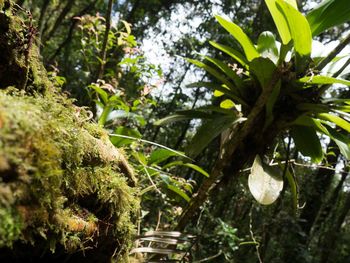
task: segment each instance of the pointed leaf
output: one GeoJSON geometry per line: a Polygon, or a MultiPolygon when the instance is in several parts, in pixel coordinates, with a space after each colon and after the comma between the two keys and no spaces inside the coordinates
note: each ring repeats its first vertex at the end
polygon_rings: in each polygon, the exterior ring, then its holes
{"type": "Polygon", "coordinates": [[[157,149],[152,152],[149,158],[148,163],[149,165],[153,164],[157,164],[166,160],[171,157],[176,156],[180,156],[174,151],[170,151],[166,149],[157,149]]]}
{"type": "Polygon", "coordinates": [[[248,61],[252,61],[255,58],[259,57],[259,54],[250,39],[243,31],[241,28],[232,22],[227,20],[222,17],[218,15],[214,16],[220,24],[237,40],[242,47],[245,53],[246,57],[248,61]]]}
{"type": "Polygon", "coordinates": [[[219,135],[226,129],[231,126],[235,123],[245,120],[241,118],[238,119],[234,116],[218,116],[218,117],[204,122],[200,127],[190,143],[187,147],[186,151],[191,157],[195,157],[204,150],[211,141],[219,135]]]}
{"type": "Polygon", "coordinates": [[[220,107],[226,109],[230,109],[234,107],[235,105],[235,103],[228,99],[225,100],[220,103],[220,107]]]}
{"type": "Polygon", "coordinates": [[[207,112],[202,111],[190,110],[186,110],[182,111],[179,111],[175,114],[168,116],[155,122],[154,121],[154,125],[165,125],[173,122],[185,120],[197,119],[201,119],[212,118],[212,115],[207,113],[207,112]]]}
{"type": "Polygon", "coordinates": [[[348,160],[350,160],[350,138],[340,133],[334,129],[330,127],[327,127],[328,130],[331,138],[337,145],[342,155],[348,160]]]}
{"type": "Polygon", "coordinates": [[[249,68],[247,59],[238,51],[228,46],[224,45],[212,41],[208,42],[214,47],[225,53],[230,56],[247,69],[249,68]]]}
{"type": "Polygon", "coordinates": [[[312,33],[315,36],[334,26],[336,26],[350,21],[350,6],[348,0],[324,0],[317,6],[308,13],[307,18],[310,25],[312,33]]]}
{"type": "Polygon", "coordinates": [[[348,132],[350,133],[350,123],[344,119],[338,116],[326,113],[321,113],[317,115],[318,118],[331,122],[342,128],[348,132]]]}
{"type": "Polygon", "coordinates": [[[306,76],[308,77],[304,77],[298,80],[298,82],[308,84],[328,85],[337,83],[345,85],[350,86],[350,81],[338,78],[329,77],[325,76],[306,76]]]}
{"type": "Polygon", "coordinates": [[[309,127],[301,126],[295,125],[297,126],[292,127],[291,131],[291,135],[296,145],[296,148],[305,156],[311,157],[312,161],[316,163],[319,163],[323,158],[323,153],[320,141],[314,129],[309,127]]]}
{"type": "MultiPolygon", "coordinates": [[[[207,56],[205,56],[205,59],[209,61],[215,65],[229,78],[233,81],[239,92],[239,89],[242,85],[242,81],[240,77],[238,76],[236,72],[231,69],[228,65],[217,59],[211,58],[207,56]]],[[[236,93],[237,95],[237,90],[236,93]]]]}
{"type": "Polygon", "coordinates": [[[212,67],[211,67],[200,61],[192,59],[186,58],[187,61],[203,69],[220,81],[232,90],[236,89],[235,88],[222,74],[212,67]]]}
{"type": "Polygon", "coordinates": [[[224,93],[218,90],[215,90],[213,94],[215,98],[216,97],[220,97],[224,95],[224,93]]]}
{"type": "Polygon", "coordinates": [[[302,57],[306,56],[309,57],[311,53],[312,40],[312,36],[310,28],[307,19],[294,7],[283,0],[276,0],[277,7],[280,8],[288,24],[289,30],[294,43],[294,48],[296,53],[302,57]]]}
{"type": "Polygon", "coordinates": [[[219,91],[223,93],[229,97],[233,99],[237,98],[237,95],[226,86],[225,85],[221,85],[221,86],[217,84],[210,82],[203,82],[199,81],[201,82],[197,82],[187,85],[186,87],[192,88],[195,87],[203,87],[214,90],[215,91],[219,91]]]}
{"type": "Polygon", "coordinates": [[[163,169],[170,168],[176,166],[185,166],[190,168],[200,173],[206,177],[209,177],[209,174],[203,169],[197,165],[190,163],[185,163],[182,161],[176,161],[169,163],[164,166],[163,165],[163,169]]]}
{"type": "Polygon", "coordinates": [[[281,11],[277,6],[276,4],[276,0],[265,0],[265,2],[273,19],[278,31],[281,38],[283,44],[286,45],[291,41],[291,35],[288,24],[287,20],[286,20],[284,15],[281,11]]]}
{"type": "Polygon", "coordinates": [[[184,191],[177,187],[173,185],[169,185],[171,184],[167,185],[167,188],[175,193],[181,197],[186,201],[189,202],[191,199],[184,191]]]}
{"type": "Polygon", "coordinates": [[[275,202],[283,188],[283,180],[277,171],[270,167],[264,166],[259,156],[257,155],[252,166],[250,174],[248,178],[248,183],[249,189],[254,198],[262,205],[269,205],[275,202]]]}

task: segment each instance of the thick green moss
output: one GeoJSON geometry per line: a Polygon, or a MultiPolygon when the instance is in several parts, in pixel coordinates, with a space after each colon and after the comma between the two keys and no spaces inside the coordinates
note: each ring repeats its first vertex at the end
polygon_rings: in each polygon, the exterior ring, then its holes
{"type": "Polygon", "coordinates": [[[113,258],[119,262],[126,256],[134,228],[133,219],[140,203],[134,189],[136,182],[133,173],[123,154],[111,144],[105,131],[96,124],[91,122],[87,111],[73,105],[72,101],[59,93],[48,79],[35,43],[28,45],[28,34],[30,27],[24,12],[16,9],[10,0],[0,0],[0,189],[0,262],[16,261],[51,262],[108,262],[113,258]]]}
{"type": "Polygon", "coordinates": [[[109,255],[117,248],[118,254],[126,253],[134,227],[131,220],[138,206],[138,200],[135,196],[133,188],[129,186],[134,184],[131,170],[122,154],[111,144],[105,132],[96,125],[88,122],[87,113],[83,110],[73,106],[69,100],[57,96],[35,97],[1,91],[0,96],[0,247],[29,242],[39,247],[48,242],[52,251],[59,245],[70,251],[74,251],[87,247],[105,245],[114,246],[109,255]]]}

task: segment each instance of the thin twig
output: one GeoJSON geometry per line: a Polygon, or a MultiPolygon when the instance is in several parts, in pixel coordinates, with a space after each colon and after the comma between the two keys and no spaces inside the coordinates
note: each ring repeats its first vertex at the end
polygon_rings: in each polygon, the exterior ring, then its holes
{"type": "Polygon", "coordinates": [[[148,143],[149,144],[165,149],[175,153],[178,155],[191,160],[191,161],[195,161],[194,160],[184,154],[180,152],[165,146],[154,142],[142,139],[129,136],[117,134],[115,134],[112,133],[108,135],[114,137],[119,137],[134,140],[140,142],[148,143]]]}
{"type": "Polygon", "coordinates": [[[329,55],[320,61],[318,65],[317,65],[315,69],[318,71],[320,71],[330,62],[347,46],[350,42],[350,33],[346,38],[339,43],[333,51],[329,53],[329,55]]]}
{"type": "Polygon", "coordinates": [[[192,262],[195,263],[200,263],[208,261],[216,258],[223,254],[224,253],[220,250],[218,253],[212,256],[196,261],[192,262]]]}
{"type": "Polygon", "coordinates": [[[111,27],[111,17],[113,4],[113,0],[109,0],[108,5],[107,13],[106,18],[106,25],[103,42],[102,48],[100,56],[101,59],[100,66],[98,73],[98,79],[102,79],[104,74],[105,66],[106,63],[107,49],[108,40],[111,27]]]}
{"type": "Polygon", "coordinates": [[[260,252],[259,251],[260,243],[256,241],[253,231],[253,224],[252,215],[253,205],[250,210],[249,217],[250,218],[249,225],[249,230],[251,237],[251,238],[256,245],[255,245],[257,257],[258,257],[259,263],[263,263],[263,262],[261,258],[260,252]]]}

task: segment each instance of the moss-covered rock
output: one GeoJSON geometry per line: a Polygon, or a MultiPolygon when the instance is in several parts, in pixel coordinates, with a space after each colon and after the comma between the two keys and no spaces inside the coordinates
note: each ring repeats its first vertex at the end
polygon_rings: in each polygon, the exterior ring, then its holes
{"type": "MultiPolygon", "coordinates": [[[[96,125],[87,121],[87,114],[82,109],[75,107],[67,100],[59,97],[35,97],[0,91],[0,247],[14,247],[17,256],[29,257],[34,252],[39,254],[54,252],[57,246],[64,248],[60,253],[73,252],[91,247],[95,249],[85,251],[87,253],[101,249],[106,249],[104,256],[112,256],[114,250],[122,254],[127,250],[133,229],[132,219],[139,202],[135,197],[133,188],[134,182],[132,171],[121,152],[110,143],[106,133],[96,125]],[[33,250],[17,252],[15,246],[24,244],[33,245],[33,250]]],[[[0,260],[4,255],[12,256],[0,249],[0,260]]]]}
{"type": "Polygon", "coordinates": [[[136,181],[132,170],[122,152],[110,143],[107,132],[90,120],[90,115],[87,110],[74,106],[71,100],[60,94],[50,82],[42,65],[35,43],[28,45],[28,34],[30,26],[26,20],[18,15],[20,11],[8,0],[0,0],[0,165],[0,262],[109,262],[113,259],[120,263],[126,257],[134,227],[133,221],[139,202],[135,190],[136,181]]]}

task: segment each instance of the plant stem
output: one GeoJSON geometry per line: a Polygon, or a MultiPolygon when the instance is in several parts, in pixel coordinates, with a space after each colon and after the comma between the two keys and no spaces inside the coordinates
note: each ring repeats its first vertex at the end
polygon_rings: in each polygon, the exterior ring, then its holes
{"type": "Polygon", "coordinates": [[[106,26],[104,35],[103,44],[100,56],[101,60],[100,67],[98,73],[97,79],[101,79],[103,78],[106,61],[107,51],[107,47],[109,34],[111,27],[111,17],[113,4],[113,0],[109,0],[108,5],[108,7],[106,17],[106,26]]]}
{"type": "Polygon", "coordinates": [[[320,71],[330,62],[347,46],[350,42],[350,33],[345,39],[341,41],[338,45],[329,55],[319,62],[315,69],[319,71],[320,71]]]}

